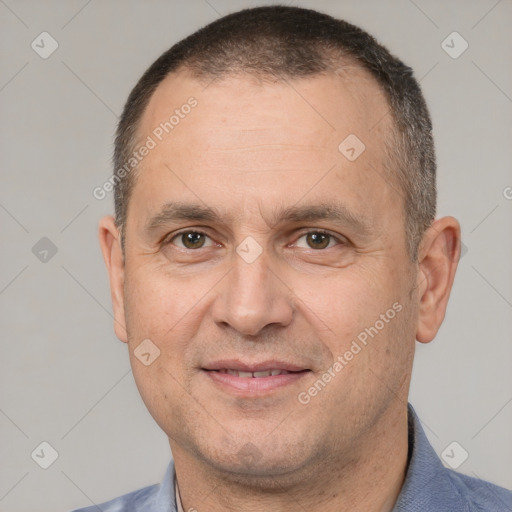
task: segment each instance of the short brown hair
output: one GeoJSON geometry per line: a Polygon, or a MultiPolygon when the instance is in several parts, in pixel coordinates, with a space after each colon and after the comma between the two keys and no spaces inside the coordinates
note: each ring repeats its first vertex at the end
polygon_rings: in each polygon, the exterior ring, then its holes
{"type": "MultiPolygon", "coordinates": [[[[436,217],[436,166],[431,119],[419,85],[411,69],[376,41],[370,34],[347,22],[313,10],[282,6],[270,6],[242,10],[219,19],[202,28],[173,46],[156,60],[143,75],[130,93],[119,122],[115,142],[114,169],[122,169],[133,152],[138,126],[151,97],[158,85],[172,72],[186,66],[198,78],[220,78],[235,73],[245,73],[278,79],[301,78],[334,71],[340,67],[340,61],[347,59],[370,72],[387,96],[393,123],[389,136],[387,165],[404,198],[405,230],[409,256],[413,262],[417,259],[418,246],[425,231],[436,217]]],[[[120,230],[124,249],[124,230],[130,196],[137,175],[132,171],[115,181],[114,194],[116,223],[120,230]]]]}

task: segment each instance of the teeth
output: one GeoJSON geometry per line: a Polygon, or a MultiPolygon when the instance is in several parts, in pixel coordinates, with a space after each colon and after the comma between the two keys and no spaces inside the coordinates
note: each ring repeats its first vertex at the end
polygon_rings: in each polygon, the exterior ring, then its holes
{"type": "Polygon", "coordinates": [[[240,371],[228,369],[220,369],[219,372],[228,374],[233,375],[244,378],[255,378],[273,376],[290,373],[285,370],[276,369],[272,369],[261,371],[252,372],[240,371]]]}
{"type": "Polygon", "coordinates": [[[252,373],[253,377],[266,377],[271,375],[271,370],[265,370],[267,371],[262,371],[254,372],[252,373]]]}

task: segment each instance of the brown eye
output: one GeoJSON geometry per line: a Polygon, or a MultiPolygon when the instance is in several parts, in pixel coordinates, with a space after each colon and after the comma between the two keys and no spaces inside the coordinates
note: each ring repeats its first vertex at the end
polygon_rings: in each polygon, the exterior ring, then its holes
{"type": "Polygon", "coordinates": [[[314,249],[324,249],[329,246],[331,236],[325,233],[319,232],[311,232],[305,235],[306,239],[309,246],[314,249]]]}
{"type": "Polygon", "coordinates": [[[197,249],[202,248],[205,244],[207,236],[203,233],[195,231],[188,231],[177,234],[172,240],[173,242],[176,241],[175,245],[187,249],[197,249]]]}
{"type": "Polygon", "coordinates": [[[318,250],[329,249],[338,246],[342,247],[346,245],[346,242],[343,236],[339,237],[322,230],[312,230],[305,233],[299,237],[295,243],[295,246],[305,249],[313,249],[318,250]]]}

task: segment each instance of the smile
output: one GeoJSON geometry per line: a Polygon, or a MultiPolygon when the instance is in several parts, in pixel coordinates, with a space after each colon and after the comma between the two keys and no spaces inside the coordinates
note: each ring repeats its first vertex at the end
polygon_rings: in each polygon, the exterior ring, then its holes
{"type": "Polygon", "coordinates": [[[260,397],[286,389],[301,380],[311,372],[307,369],[295,371],[272,368],[256,371],[247,371],[221,368],[217,370],[211,370],[203,369],[203,372],[214,386],[223,391],[240,398],[260,397]]]}
{"type": "Polygon", "coordinates": [[[222,369],[218,370],[211,370],[213,371],[217,371],[224,374],[234,375],[243,378],[258,378],[295,373],[286,370],[278,369],[272,369],[260,371],[251,372],[234,370],[230,369],[222,369]]]}

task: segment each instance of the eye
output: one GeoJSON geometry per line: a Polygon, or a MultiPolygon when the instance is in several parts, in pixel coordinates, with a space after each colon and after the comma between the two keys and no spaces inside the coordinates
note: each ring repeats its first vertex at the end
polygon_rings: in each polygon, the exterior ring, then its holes
{"type": "MultiPolygon", "coordinates": [[[[176,233],[163,244],[172,244],[182,249],[191,250],[214,246],[214,243],[206,233],[195,230],[189,230],[176,233]]],[[[333,235],[324,231],[317,230],[305,233],[297,239],[296,245],[308,249],[321,250],[329,248],[337,244],[343,243],[342,241],[333,235]],[[305,240],[305,244],[299,242],[303,239],[305,240]]]]}
{"type": "Polygon", "coordinates": [[[305,239],[307,246],[301,246],[303,247],[318,250],[329,248],[336,244],[331,244],[331,242],[341,242],[337,238],[330,234],[323,231],[311,231],[304,234],[297,241],[297,245],[300,239],[306,238],[305,239]]]}
{"type": "MultiPolygon", "coordinates": [[[[174,235],[167,243],[172,243],[178,247],[185,249],[199,249],[205,247],[206,239],[210,239],[205,233],[198,231],[192,231],[183,231],[180,233],[174,235]]],[[[211,242],[209,246],[213,245],[211,242]]]]}

